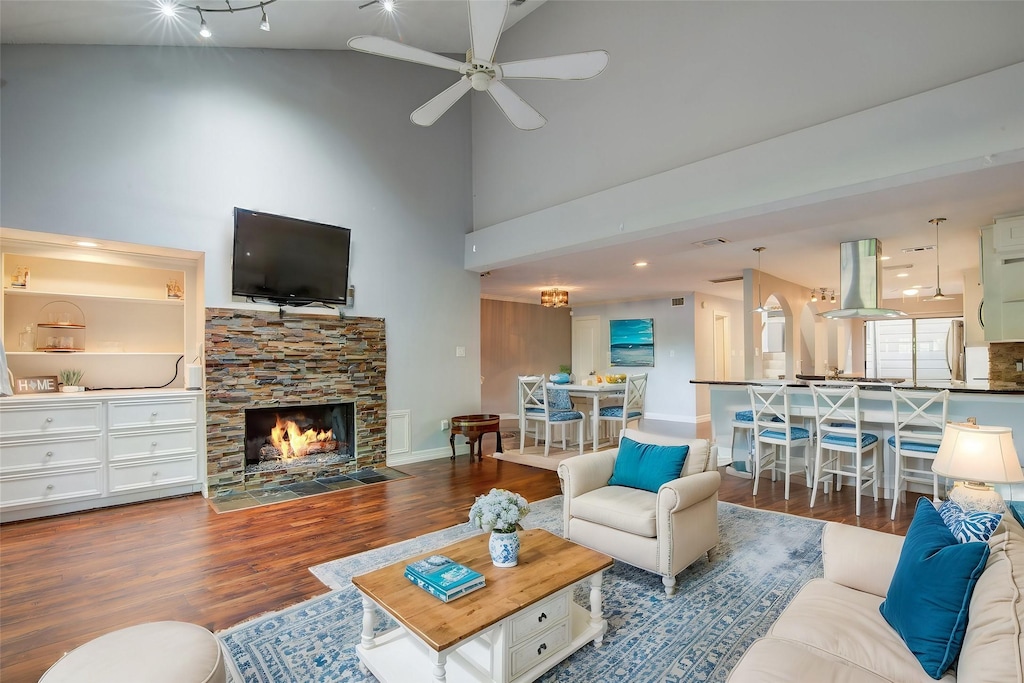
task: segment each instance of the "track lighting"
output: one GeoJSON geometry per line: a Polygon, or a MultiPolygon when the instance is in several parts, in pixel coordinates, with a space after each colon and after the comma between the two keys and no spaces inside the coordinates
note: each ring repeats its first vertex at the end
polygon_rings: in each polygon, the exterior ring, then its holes
{"type": "Polygon", "coordinates": [[[816,294],[815,290],[812,290],[810,301],[813,303],[817,302],[818,300],[817,294],[816,294]]]}
{"type": "Polygon", "coordinates": [[[160,11],[167,17],[175,17],[179,8],[196,11],[200,19],[199,34],[204,38],[212,38],[212,32],[205,19],[204,13],[233,13],[257,9],[261,10],[261,20],[259,26],[260,30],[270,31],[270,22],[265,8],[278,0],[268,0],[244,6],[232,6],[230,0],[224,0],[225,7],[204,7],[200,5],[185,5],[166,0],[160,4],[160,11]]]}
{"type": "Polygon", "coordinates": [[[379,5],[382,10],[390,14],[395,12],[396,8],[395,0],[371,0],[363,4],[358,7],[360,10],[373,5],[379,5]]]}

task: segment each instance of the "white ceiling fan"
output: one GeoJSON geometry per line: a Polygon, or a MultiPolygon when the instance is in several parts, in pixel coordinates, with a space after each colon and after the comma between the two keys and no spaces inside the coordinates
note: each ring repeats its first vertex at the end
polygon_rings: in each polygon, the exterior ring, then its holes
{"type": "Polygon", "coordinates": [[[508,79],[584,80],[601,74],[608,62],[608,52],[601,50],[494,64],[496,46],[508,12],[509,0],[468,0],[471,37],[471,48],[464,63],[427,51],[377,36],[356,36],[348,41],[349,48],[368,53],[446,69],[463,75],[458,81],[413,112],[410,117],[413,123],[424,126],[432,124],[471,89],[487,92],[513,125],[522,130],[538,129],[546,123],[546,119],[504,83],[508,79]]]}

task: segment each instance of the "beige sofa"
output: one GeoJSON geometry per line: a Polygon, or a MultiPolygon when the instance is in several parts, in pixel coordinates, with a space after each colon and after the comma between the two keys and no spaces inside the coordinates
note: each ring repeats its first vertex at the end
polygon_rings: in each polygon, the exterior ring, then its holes
{"type": "Polygon", "coordinates": [[[680,477],[661,485],[657,492],[607,484],[613,472],[618,449],[586,454],[562,460],[557,469],[564,497],[564,537],[574,542],[607,554],[629,564],[661,575],[667,595],[674,594],[677,574],[719,543],[717,500],[721,477],[711,459],[709,441],[658,436],[632,429],[623,429],[621,435],[641,443],[671,446],[688,445],[689,449],[680,477]]]}
{"type": "MultiPolygon", "coordinates": [[[[904,537],[830,522],[823,531],[824,578],[807,583],[775,622],[768,634],[750,647],[730,674],[729,683],[813,682],[876,683],[884,681],[904,683],[932,681],[898,635],[884,620],[878,609],[887,592],[900,554],[904,537]]],[[[969,607],[967,630],[958,662],[939,680],[966,683],[1023,683],[1024,633],[1024,530],[1008,513],[989,542],[991,553],[973,593],[969,607]]]]}

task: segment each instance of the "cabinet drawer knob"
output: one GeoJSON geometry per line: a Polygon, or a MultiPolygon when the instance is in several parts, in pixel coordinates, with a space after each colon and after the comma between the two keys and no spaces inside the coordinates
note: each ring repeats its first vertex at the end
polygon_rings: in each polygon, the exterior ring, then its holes
{"type": "Polygon", "coordinates": [[[158,415],[158,411],[152,411],[151,414],[151,416],[156,417],[158,415]]]}
{"type": "Polygon", "coordinates": [[[150,443],[152,447],[156,447],[158,444],[157,440],[150,443]]]}
{"type": "Polygon", "coordinates": [[[53,418],[51,417],[47,417],[45,421],[48,423],[52,423],[53,422],[53,418]]]}
{"type": "Polygon", "coordinates": [[[54,489],[54,485],[52,484],[48,484],[46,487],[47,490],[52,490],[54,489]]]}
{"type": "Polygon", "coordinates": [[[159,471],[154,471],[153,474],[154,478],[155,477],[159,475],[159,471]]]}
{"type": "Polygon", "coordinates": [[[539,623],[544,621],[547,617],[546,613],[542,612],[540,616],[538,617],[538,621],[539,623]]]}
{"type": "Polygon", "coordinates": [[[52,451],[48,451],[45,455],[46,458],[50,458],[53,456],[53,452],[52,451]]]}
{"type": "Polygon", "coordinates": [[[546,643],[543,643],[538,647],[537,652],[538,655],[542,654],[543,651],[547,649],[546,643]]]}

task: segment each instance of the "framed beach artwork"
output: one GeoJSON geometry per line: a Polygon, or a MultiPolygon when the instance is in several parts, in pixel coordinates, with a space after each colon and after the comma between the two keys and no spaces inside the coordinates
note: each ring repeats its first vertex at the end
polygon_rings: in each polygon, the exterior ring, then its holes
{"type": "Polygon", "coordinates": [[[654,352],[653,319],[610,320],[610,352],[611,366],[646,367],[654,367],[654,352]]]}

